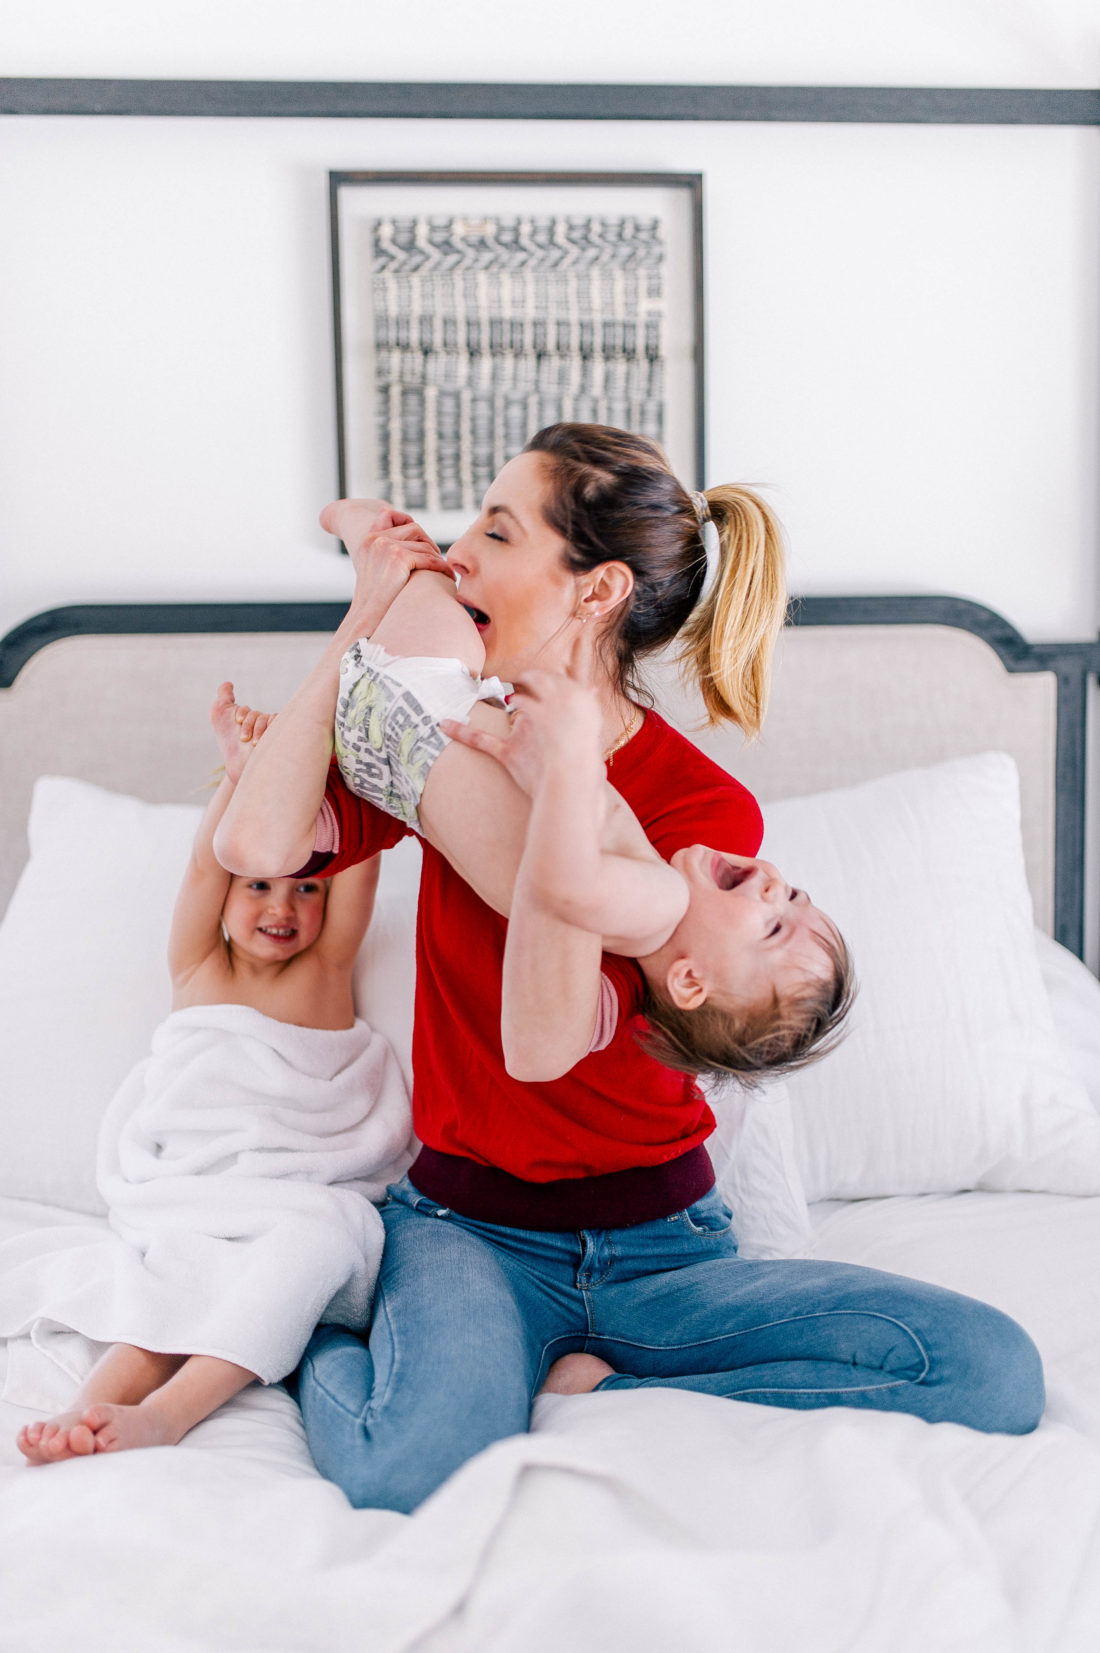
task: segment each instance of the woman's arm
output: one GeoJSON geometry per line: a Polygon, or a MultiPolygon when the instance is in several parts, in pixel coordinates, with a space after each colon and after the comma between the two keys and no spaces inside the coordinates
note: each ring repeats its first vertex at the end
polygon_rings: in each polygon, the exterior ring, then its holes
{"type": "Polygon", "coordinates": [[[215,838],[216,855],[226,868],[240,872],[262,871],[269,876],[290,875],[306,864],[313,850],[317,815],[325,794],[339,681],[340,659],[353,641],[371,633],[415,568],[450,572],[444,557],[412,519],[377,501],[343,501],[321,513],[324,526],[343,534],[356,571],[356,588],[347,614],[313,670],[273,723],[247,767],[215,838]]]}

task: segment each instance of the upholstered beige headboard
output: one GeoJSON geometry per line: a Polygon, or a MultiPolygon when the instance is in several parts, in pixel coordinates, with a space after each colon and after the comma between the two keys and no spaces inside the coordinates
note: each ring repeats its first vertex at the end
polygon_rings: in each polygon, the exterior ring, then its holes
{"type": "Polygon", "coordinates": [[[1020,769],[1023,831],[1028,872],[1038,922],[1049,931],[1053,922],[1056,683],[1052,671],[1011,676],[991,647],[972,633],[944,626],[867,626],[789,627],[781,638],[764,732],[759,741],[747,745],[735,729],[700,729],[696,701],[682,692],[675,674],[665,670],[655,680],[659,704],[702,748],[743,780],[762,802],[853,784],[898,770],[992,750],[1009,752],[1020,769]]]}
{"type": "MultiPolygon", "coordinates": [[[[744,781],[764,801],[837,786],[958,755],[994,749],[1010,752],[1021,769],[1026,856],[1038,921],[1051,928],[1054,890],[1055,675],[1051,670],[1011,675],[986,641],[946,625],[888,625],[788,627],[780,646],[765,736],[747,747],[735,729],[698,731],[699,707],[683,695],[668,668],[654,673],[658,704],[714,757],[744,781]]],[[[156,802],[199,799],[218,760],[206,716],[216,685],[230,677],[242,699],[267,707],[280,706],[317,657],[325,637],[311,633],[175,633],[153,635],[75,635],[49,643],[26,661],[11,687],[0,691],[0,750],[4,769],[0,843],[0,905],[5,904],[26,856],[25,824],[33,781],[41,773],[70,774],[156,802]]]]}

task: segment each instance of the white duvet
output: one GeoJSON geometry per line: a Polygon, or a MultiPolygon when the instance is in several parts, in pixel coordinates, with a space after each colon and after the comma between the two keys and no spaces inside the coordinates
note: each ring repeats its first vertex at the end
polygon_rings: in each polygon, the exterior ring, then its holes
{"type": "Polygon", "coordinates": [[[406,1164],[411,1125],[405,1085],[389,1044],[360,1020],[347,1030],[316,1030],[286,1024],[241,1005],[213,1005],[176,1011],[155,1031],[151,1055],[126,1078],[107,1110],[100,1135],[98,1184],[110,1212],[110,1226],[42,1228],[0,1243],[0,1335],[18,1341],[8,1360],[6,1399],[47,1407],[56,1404],[59,1378],[82,1376],[103,1344],[126,1342],[161,1352],[219,1355],[272,1382],[293,1369],[318,1319],[365,1326],[385,1236],[375,1201],[406,1164]]]}
{"type": "MultiPolygon", "coordinates": [[[[352,1509],[311,1467],[296,1409],[283,1390],[252,1387],[178,1446],[28,1470],[17,1466],[11,1435],[29,1413],[6,1405],[0,1509],[0,1645],[22,1650],[147,1653],[532,1653],[676,1653],[691,1646],[748,1653],[1096,1653],[1100,1631],[1100,1199],[993,1194],[856,1203],[819,1213],[819,1254],[890,1267],[984,1294],[1019,1316],[1043,1350],[1053,1404],[1036,1434],[1018,1439],[840,1409],[801,1413],[660,1390],[540,1400],[531,1434],[504,1442],[473,1460],[413,1517],[352,1509]]],[[[6,1203],[11,1228],[43,1225],[53,1214],[6,1203]]]]}

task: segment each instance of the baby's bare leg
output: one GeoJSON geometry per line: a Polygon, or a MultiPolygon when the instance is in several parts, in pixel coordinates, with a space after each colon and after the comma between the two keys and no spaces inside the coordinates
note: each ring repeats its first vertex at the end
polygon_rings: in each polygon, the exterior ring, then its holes
{"type": "Polygon", "coordinates": [[[96,1449],[93,1429],[86,1422],[87,1409],[99,1403],[138,1404],[172,1377],[187,1358],[182,1355],[160,1354],[129,1345],[113,1345],[100,1359],[79,1388],[70,1408],[53,1418],[26,1426],[18,1433],[17,1444],[31,1464],[56,1463],[70,1457],[88,1455],[96,1449]]]}
{"type": "MultiPolygon", "coordinates": [[[[490,907],[506,917],[510,910],[512,892],[525,841],[529,808],[528,799],[494,758],[453,741],[444,748],[428,772],[418,811],[422,833],[490,907]]],[[[478,702],[471,710],[468,723],[505,738],[509,732],[509,716],[504,710],[478,702]]]]}
{"type": "Polygon", "coordinates": [[[95,1452],[116,1451],[147,1446],[176,1444],[186,1433],[256,1378],[254,1373],[233,1363],[211,1356],[198,1355],[187,1358],[172,1376],[135,1405],[100,1402],[87,1408],[82,1421],[93,1434],[95,1452]]]}
{"type": "Polygon", "coordinates": [[[421,570],[411,576],[376,627],[371,639],[393,655],[401,657],[418,656],[460,659],[474,677],[481,675],[485,658],[484,647],[474,622],[456,597],[455,583],[447,575],[421,570]]]}

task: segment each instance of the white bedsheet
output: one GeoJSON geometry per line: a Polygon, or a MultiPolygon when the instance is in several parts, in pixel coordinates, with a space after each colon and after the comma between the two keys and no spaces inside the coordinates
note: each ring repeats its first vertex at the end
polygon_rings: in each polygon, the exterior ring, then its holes
{"type": "MultiPolygon", "coordinates": [[[[1052,1411],[1034,1436],[1010,1440],[907,1418],[829,1411],[797,1414],[664,1390],[540,1400],[531,1435],[504,1442],[471,1462],[413,1517],[355,1510],[312,1470],[296,1410],[281,1388],[248,1390],[178,1446],[29,1470],[18,1464],[11,1433],[30,1414],[0,1407],[0,1645],[29,1653],[56,1649],[268,1653],[554,1653],[598,1647],[602,1653],[667,1653],[690,1646],[772,1653],[1094,1653],[1100,1625],[1100,1449],[1086,1436],[1097,1427],[1098,1318],[1081,1311],[1081,1290],[1100,1273],[1100,1201],[999,1193],[830,1207],[818,1213],[821,1254],[893,1268],[983,1294],[1018,1316],[1041,1345],[1050,1377],[1052,1411]]],[[[0,1232],[58,1215],[11,1201],[0,1208],[0,1232]]]]}

